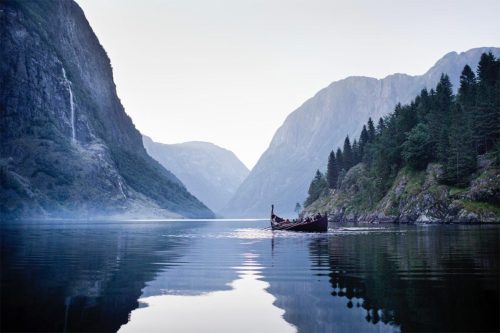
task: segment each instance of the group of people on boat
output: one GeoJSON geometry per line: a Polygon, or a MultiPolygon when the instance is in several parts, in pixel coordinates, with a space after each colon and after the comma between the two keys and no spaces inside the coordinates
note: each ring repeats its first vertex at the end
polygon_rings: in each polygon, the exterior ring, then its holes
{"type": "Polygon", "coordinates": [[[271,230],[305,231],[304,232],[328,232],[328,223],[327,214],[323,215],[321,213],[311,216],[304,216],[303,214],[299,215],[299,218],[291,220],[282,218],[274,214],[274,205],[271,206],[271,230]]]}
{"type": "Polygon", "coordinates": [[[323,216],[322,217],[321,213],[317,213],[316,215],[311,218],[310,216],[306,217],[305,220],[307,222],[312,222],[312,221],[321,219],[323,216]]]}
{"type": "Polygon", "coordinates": [[[317,220],[319,220],[323,217],[320,212],[315,215],[313,216],[308,216],[304,218],[294,219],[291,220],[287,218],[285,219],[281,218],[274,214],[273,213],[271,217],[274,222],[281,223],[289,224],[290,223],[308,223],[313,222],[317,220]]]}

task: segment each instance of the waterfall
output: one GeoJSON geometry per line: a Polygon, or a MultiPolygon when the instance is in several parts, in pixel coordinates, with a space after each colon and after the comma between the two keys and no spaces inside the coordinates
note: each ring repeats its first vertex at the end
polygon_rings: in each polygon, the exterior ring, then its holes
{"type": "Polygon", "coordinates": [[[118,179],[118,183],[120,191],[122,195],[126,200],[127,198],[126,194],[125,194],[123,189],[123,185],[120,179],[118,179]]]}
{"type": "Polygon", "coordinates": [[[62,66],[62,71],[66,86],[67,89],[69,93],[70,99],[70,118],[72,133],[72,142],[75,143],[76,141],[75,117],[75,113],[73,95],[71,86],[71,82],[67,78],[65,69],[62,66]]]}

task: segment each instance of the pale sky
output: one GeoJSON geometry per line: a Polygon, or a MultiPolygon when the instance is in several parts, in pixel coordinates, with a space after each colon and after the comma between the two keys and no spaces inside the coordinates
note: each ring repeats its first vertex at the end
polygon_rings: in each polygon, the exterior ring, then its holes
{"type": "Polygon", "coordinates": [[[353,75],[360,75],[381,78],[396,72],[421,75],[445,54],[451,51],[465,51],[474,47],[500,45],[500,0],[448,1],[357,0],[336,1],[306,0],[224,0],[220,1],[196,0],[77,0],[111,60],[119,96],[127,112],[141,132],[162,143],[177,143],[189,141],[209,141],[232,151],[251,169],[268,146],[273,135],[289,114],[318,91],[334,81],[353,75]]]}

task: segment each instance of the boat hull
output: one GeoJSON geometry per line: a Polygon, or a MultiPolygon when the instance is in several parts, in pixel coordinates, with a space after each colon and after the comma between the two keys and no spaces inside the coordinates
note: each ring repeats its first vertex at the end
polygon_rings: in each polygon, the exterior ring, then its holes
{"type": "Polygon", "coordinates": [[[327,216],[324,216],[319,219],[310,222],[292,223],[277,222],[271,221],[272,230],[284,230],[288,231],[309,232],[327,232],[328,228],[328,221],[327,216]]]}

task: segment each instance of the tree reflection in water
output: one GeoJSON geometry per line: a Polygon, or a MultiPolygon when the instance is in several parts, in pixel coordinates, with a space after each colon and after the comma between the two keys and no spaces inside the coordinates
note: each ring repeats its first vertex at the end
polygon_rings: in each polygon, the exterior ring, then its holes
{"type": "Polygon", "coordinates": [[[405,227],[399,232],[371,232],[355,234],[342,234],[312,240],[309,245],[310,258],[313,271],[327,267],[332,296],[344,300],[345,307],[349,309],[363,308],[366,321],[377,326],[380,322],[398,327],[403,331],[431,331],[435,332],[450,331],[498,331],[499,297],[499,235],[498,228],[493,228],[488,233],[488,227],[442,226],[438,227],[405,227]]]}

